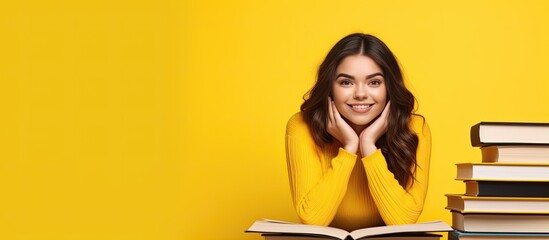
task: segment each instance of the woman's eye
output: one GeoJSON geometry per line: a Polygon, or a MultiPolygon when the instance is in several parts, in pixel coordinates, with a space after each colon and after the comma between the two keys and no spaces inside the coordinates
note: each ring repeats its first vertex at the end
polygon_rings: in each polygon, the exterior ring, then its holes
{"type": "Polygon", "coordinates": [[[340,80],[339,83],[340,85],[347,86],[352,84],[351,81],[347,80],[340,80]]]}
{"type": "Polygon", "coordinates": [[[383,83],[379,80],[372,80],[371,82],[370,80],[370,85],[378,86],[382,84],[383,83]]]}

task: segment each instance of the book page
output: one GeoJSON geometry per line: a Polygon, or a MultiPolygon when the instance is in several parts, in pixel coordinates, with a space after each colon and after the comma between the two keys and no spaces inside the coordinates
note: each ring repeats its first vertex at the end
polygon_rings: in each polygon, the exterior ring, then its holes
{"type": "Polygon", "coordinates": [[[432,221],[434,222],[429,222],[413,224],[397,225],[385,226],[375,227],[360,229],[353,231],[350,235],[353,239],[357,239],[365,237],[385,234],[396,233],[422,232],[442,232],[453,231],[453,229],[447,224],[441,221],[432,221]]]}
{"type": "Polygon", "coordinates": [[[350,233],[341,229],[329,227],[313,225],[302,224],[281,222],[277,221],[269,220],[271,221],[256,221],[246,232],[272,233],[289,233],[294,234],[309,235],[313,234],[334,237],[340,239],[345,239],[350,233]]]}
{"type": "Polygon", "coordinates": [[[354,239],[360,239],[360,238],[386,234],[397,233],[428,232],[445,232],[454,230],[449,225],[441,221],[437,221],[413,224],[400,225],[384,226],[367,228],[356,230],[350,233],[341,229],[330,227],[313,225],[292,223],[274,220],[267,220],[263,221],[256,221],[246,232],[269,233],[279,233],[303,235],[319,235],[333,237],[340,239],[344,239],[348,236],[350,236],[354,239]]]}
{"type": "Polygon", "coordinates": [[[263,219],[263,221],[268,222],[277,223],[290,224],[294,224],[296,223],[290,222],[277,220],[269,219],[263,219]]]}

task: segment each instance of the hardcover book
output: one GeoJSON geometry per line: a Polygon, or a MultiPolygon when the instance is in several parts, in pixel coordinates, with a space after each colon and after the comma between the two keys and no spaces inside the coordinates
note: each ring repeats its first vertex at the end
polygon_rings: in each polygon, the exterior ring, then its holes
{"type": "Polygon", "coordinates": [[[477,147],[489,145],[532,144],[549,144],[549,123],[530,123],[508,122],[481,122],[471,127],[470,136],[472,146],[477,147]]]}
{"type": "Polygon", "coordinates": [[[524,181],[545,181],[549,180],[549,164],[525,164],[503,163],[457,163],[457,180],[491,180],[524,181]]]}
{"type": "Polygon", "coordinates": [[[452,211],[452,227],[460,231],[471,232],[499,232],[534,233],[549,233],[549,214],[516,214],[484,213],[464,213],[452,211]]]}
{"type": "Polygon", "coordinates": [[[511,181],[465,181],[465,195],[471,196],[498,197],[526,197],[545,198],[549,198],[549,180],[544,182],[524,181],[517,182],[511,181]]]}
{"type": "Polygon", "coordinates": [[[527,198],[505,197],[475,197],[456,194],[447,194],[447,209],[464,213],[524,213],[545,214],[549,214],[549,198],[527,198]]]}
{"type": "Polygon", "coordinates": [[[480,148],[482,155],[482,162],[499,162],[522,163],[545,163],[549,164],[549,145],[495,145],[491,146],[486,146],[480,148]]]}

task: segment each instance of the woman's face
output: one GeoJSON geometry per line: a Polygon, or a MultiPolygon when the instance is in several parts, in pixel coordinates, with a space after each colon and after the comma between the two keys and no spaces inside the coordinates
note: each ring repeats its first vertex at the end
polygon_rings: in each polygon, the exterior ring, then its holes
{"type": "Polygon", "coordinates": [[[336,78],[333,84],[332,98],[338,111],[356,131],[361,130],[379,116],[385,107],[387,100],[387,94],[384,76],[382,71],[378,65],[369,57],[361,55],[352,55],[344,58],[336,70],[336,78]]]}

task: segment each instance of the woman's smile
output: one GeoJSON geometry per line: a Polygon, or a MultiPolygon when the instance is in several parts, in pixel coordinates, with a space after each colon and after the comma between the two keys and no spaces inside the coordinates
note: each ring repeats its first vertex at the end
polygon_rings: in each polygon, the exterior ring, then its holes
{"type": "Polygon", "coordinates": [[[365,113],[369,111],[373,105],[374,104],[349,104],[349,105],[352,109],[354,111],[358,113],[365,113]]]}

